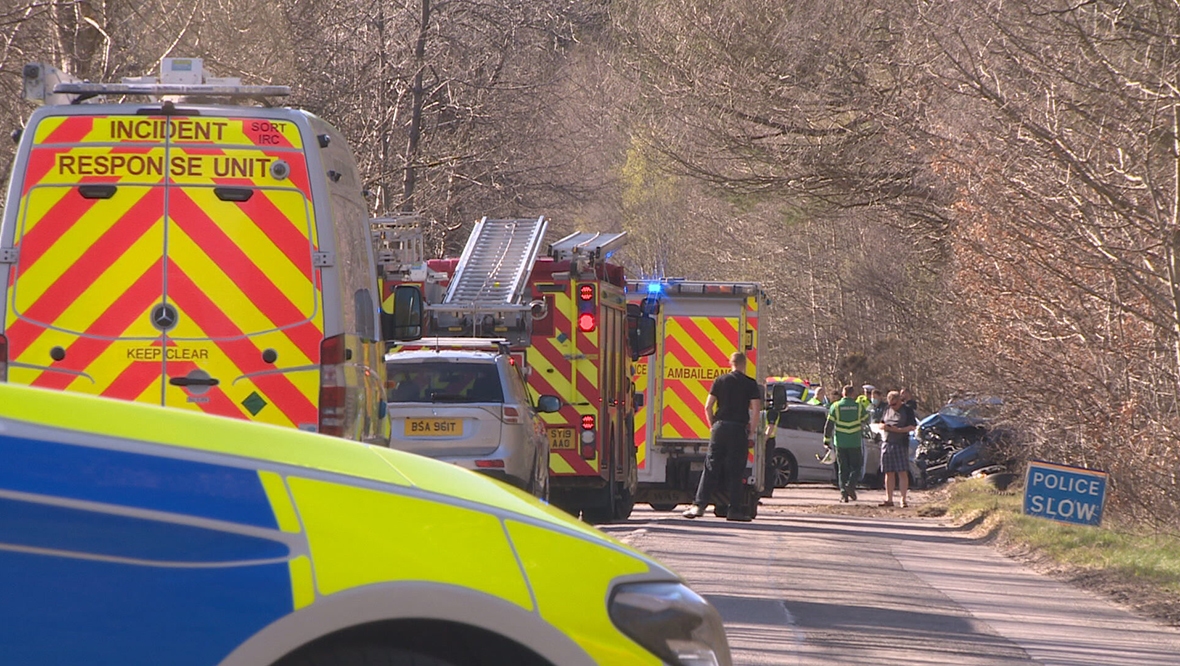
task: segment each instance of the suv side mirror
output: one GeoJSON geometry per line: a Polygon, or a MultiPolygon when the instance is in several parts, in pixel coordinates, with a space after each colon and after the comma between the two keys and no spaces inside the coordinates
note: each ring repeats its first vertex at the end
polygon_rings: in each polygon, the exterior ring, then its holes
{"type": "Polygon", "coordinates": [[[399,285],[394,288],[394,298],[393,313],[381,312],[383,339],[388,342],[410,341],[420,339],[422,335],[422,327],[424,315],[424,304],[421,290],[417,286],[407,285],[399,285]]]}
{"type": "Polygon", "coordinates": [[[552,395],[541,395],[538,399],[536,409],[540,413],[555,413],[559,411],[561,407],[561,401],[559,397],[552,395]]]}

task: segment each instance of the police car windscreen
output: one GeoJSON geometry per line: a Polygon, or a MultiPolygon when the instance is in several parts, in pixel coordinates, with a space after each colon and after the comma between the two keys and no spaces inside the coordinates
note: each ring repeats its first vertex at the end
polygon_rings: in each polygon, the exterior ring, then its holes
{"type": "Polygon", "coordinates": [[[387,399],[391,402],[450,403],[503,403],[504,396],[497,366],[493,363],[456,363],[441,361],[393,362],[388,364],[388,392],[387,399]]]}
{"type": "Polygon", "coordinates": [[[827,417],[826,411],[818,410],[790,408],[781,414],[778,424],[780,428],[790,429],[818,433],[823,432],[827,417]]]}

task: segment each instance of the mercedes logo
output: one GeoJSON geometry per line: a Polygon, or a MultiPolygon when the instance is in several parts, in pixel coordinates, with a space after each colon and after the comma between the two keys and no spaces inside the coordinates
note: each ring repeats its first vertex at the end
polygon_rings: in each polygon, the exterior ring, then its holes
{"type": "Polygon", "coordinates": [[[178,321],[179,316],[174,306],[166,303],[157,305],[153,308],[150,315],[153,326],[162,331],[167,331],[175,327],[178,321]]]}

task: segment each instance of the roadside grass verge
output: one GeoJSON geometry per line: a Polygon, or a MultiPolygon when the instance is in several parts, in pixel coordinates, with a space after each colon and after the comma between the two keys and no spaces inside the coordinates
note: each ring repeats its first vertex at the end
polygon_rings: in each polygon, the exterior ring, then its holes
{"type": "Polygon", "coordinates": [[[1107,593],[1162,621],[1180,627],[1180,537],[1160,535],[1138,526],[1110,524],[1102,527],[1074,526],[1022,515],[1022,489],[999,492],[981,480],[969,479],[951,484],[945,489],[943,498],[932,503],[930,515],[945,512],[956,524],[973,527],[976,532],[994,541],[998,548],[1071,580],[1107,593]]]}

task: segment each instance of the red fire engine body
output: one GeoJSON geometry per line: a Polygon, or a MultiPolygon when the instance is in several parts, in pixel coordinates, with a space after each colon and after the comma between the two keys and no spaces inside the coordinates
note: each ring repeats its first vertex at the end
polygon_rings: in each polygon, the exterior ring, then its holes
{"type": "MultiPolygon", "coordinates": [[[[607,260],[611,250],[622,243],[623,234],[575,234],[550,245],[550,257],[539,257],[533,264],[527,287],[535,306],[529,347],[513,347],[526,359],[528,384],[535,400],[540,395],[557,395],[564,403],[560,412],[541,415],[548,427],[550,446],[550,503],[594,523],[626,519],[632,511],[637,484],[634,387],[631,378],[633,334],[639,314],[633,311],[629,322],[624,267],[607,260]]],[[[459,268],[461,258],[427,260],[425,292],[428,304],[434,294],[443,292],[459,268]]],[[[503,334],[501,329],[494,325],[482,327],[485,335],[503,334]]],[[[433,330],[428,335],[448,335],[448,330],[433,330]]],[[[387,291],[397,282],[388,282],[385,287],[387,291]]]]}

